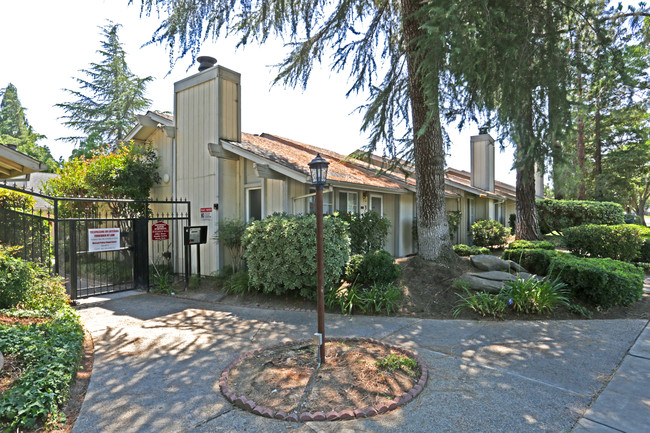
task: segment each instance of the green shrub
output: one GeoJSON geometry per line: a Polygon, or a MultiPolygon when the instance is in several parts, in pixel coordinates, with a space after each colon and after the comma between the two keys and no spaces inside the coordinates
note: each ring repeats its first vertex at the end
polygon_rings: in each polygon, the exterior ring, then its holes
{"type": "MultiPolygon", "coordinates": [[[[255,221],[248,226],[243,237],[244,256],[248,265],[249,285],[254,289],[269,293],[283,294],[292,291],[298,291],[304,298],[315,299],[317,282],[316,271],[316,217],[312,215],[299,216],[273,215],[261,221],[255,221]]],[[[339,280],[349,256],[349,240],[346,223],[339,218],[324,217],[324,274],[326,287],[335,285],[339,280]]]]}
{"type": "Polygon", "coordinates": [[[641,244],[641,239],[639,230],[635,226],[629,225],[584,225],[582,226],[568,228],[564,230],[564,242],[567,248],[576,255],[606,258],[610,258],[623,261],[629,261],[633,259],[638,255],[641,244]]]}
{"type": "Polygon", "coordinates": [[[364,255],[359,254],[351,256],[350,260],[346,267],[345,276],[347,281],[363,285],[367,285],[377,283],[390,283],[399,277],[401,273],[401,267],[395,263],[391,254],[384,250],[378,250],[364,255]]]}
{"type": "Polygon", "coordinates": [[[250,291],[249,279],[248,270],[243,269],[233,274],[224,282],[223,287],[227,294],[232,294],[239,295],[250,291]]]}
{"type": "Polygon", "coordinates": [[[622,206],[616,203],[606,202],[599,202],[572,200],[537,200],[536,204],[538,213],[540,230],[544,233],[549,233],[555,231],[562,232],[565,228],[589,224],[615,225],[624,223],[622,206]]]}
{"type": "Polygon", "coordinates": [[[555,244],[551,242],[547,241],[536,241],[520,240],[516,240],[508,245],[507,249],[540,249],[555,250],[555,244]]]}
{"type": "Polygon", "coordinates": [[[454,309],[453,314],[456,318],[463,310],[468,309],[477,313],[484,317],[491,316],[495,318],[501,318],[507,306],[507,301],[501,294],[497,294],[482,292],[472,292],[461,285],[467,296],[457,294],[461,299],[454,309]]]}
{"type": "Polygon", "coordinates": [[[0,402],[0,429],[7,431],[17,431],[21,429],[32,429],[37,422],[43,422],[48,427],[52,427],[66,416],[60,410],[67,398],[69,386],[77,370],[83,347],[84,333],[78,317],[74,311],[68,307],[64,307],[50,322],[39,324],[16,326],[0,325],[0,351],[6,355],[10,355],[23,361],[25,366],[23,373],[10,389],[3,392],[0,402]]]}
{"type": "Polygon", "coordinates": [[[483,247],[500,246],[506,243],[508,235],[509,234],[507,229],[497,221],[491,220],[482,220],[474,223],[471,228],[474,245],[483,247]]]}
{"type": "Polygon", "coordinates": [[[60,277],[51,277],[46,270],[36,263],[28,262],[14,256],[18,248],[8,248],[0,245],[0,309],[19,307],[26,309],[41,310],[51,313],[59,310],[68,304],[69,300],[60,277]]]}
{"type": "Polygon", "coordinates": [[[593,313],[587,308],[583,306],[576,304],[570,304],[569,307],[569,311],[574,314],[579,315],[588,319],[592,319],[593,317],[593,313]]]}
{"type": "Polygon", "coordinates": [[[516,229],[516,214],[510,214],[509,217],[509,225],[511,234],[514,234],[516,229]]]}
{"type": "Polygon", "coordinates": [[[453,241],[458,230],[460,225],[462,215],[462,211],[447,211],[447,219],[450,238],[453,241]]]}
{"type": "Polygon", "coordinates": [[[555,250],[538,249],[506,249],[501,256],[502,259],[507,260],[511,260],[517,263],[526,269],[528,272],[542,276],[547,274],[552,258],[556,256],[556,255],[565,254],[555,250]]]}
{"type": "Polygon", "coordinates": [[[365,254],[369,252],[383,249],[387,238],[391,223],[389,219],[384,217],[373,211],[371,211],[361,214],[336,214],[337,217],[348,223],[348,231],[350,239],[350,246],[351,254],[365,254]]]}
{"type": "Polygon", "coordinates": [[[650,273],[650,263],[648,262],[635,262],[634,265],[641,269],[646,273],[650,273]]]}
{"type": "Polygon", "coordinates": [[[351,314],[355,311],[366,313],[379,313],[384,311],[389,315],[398,309],[400,303],[404,296],[401,287],[391,284],[379,284],[377,283],[367,288],[354,284],[347,287],[337,288],[332,288],[325,293],[325,303],[329,309],[340,309],[342,314],[351,314]]]}
{"type": "Polygon", "coordinates": [[[218,222],[217,239],[229,251],[232,263],[232,267],[235,272],[239,270],[241,266],[242,248],[242,237],[246,229],[247,224],[238,219],[225,219],[218,222]]]}
{"type": "Polygon", "coordinates": [[[472,255],[490,255],[491,253],[489,249],[484,247],[472,246],[468,246],[464,244],[456,244],[458,245],[453,245],[453,249],[456,254],[460,256],[464,256],[464,257],[472,255]]]}
{"type": "Polygon", "coordinates": [[[556,255],[552,260],[548,274],[549,278],[563,282],[572,292],[574,296],[579,297],[595,305],[607,308],[619,305],[625,305],[633,303],[641,299],[643,292],[643,281],[644,275],[643,271],[634,265],[606,258],[581,258],[568,254],[556,255]]]}
{"type": "Polygon", "coordinates": [[[509,281],[505,282],[501,293],[503,297],[508,299],[508,304],[512,306],[514,310],[528,314],[550,312],[560,305],[568,305],[569,301],[566,295],[566,286],[563,282],[548,280],[539,280],[535,278],[524,279],[520,278],[514,281],[509,281]]]}

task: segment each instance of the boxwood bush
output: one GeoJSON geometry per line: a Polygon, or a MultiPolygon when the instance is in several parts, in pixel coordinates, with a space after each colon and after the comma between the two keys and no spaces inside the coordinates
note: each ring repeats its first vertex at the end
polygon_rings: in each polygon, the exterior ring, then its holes
{"type": "Polygon", "coordinates": [[[501,224],[497,221],[491,220],[481,220],[474,223],[471,228],[474,245],[482,247],[500,246],[506,243],[507,238],[509,234],[508,230],[501,224]]]}
{"type": "Polygon", "coordinates": [[[400,276],[401,270],[400,266],[394,262],[394,259],[391,254],[384,250],[378,250],[364,255],[359,254],[351,256],[345,272],[346,280],[354,284],[371,285],[376,283],[385,284],[392,282],[400,276]]]}
{"type": "Polygon", "coordinates": [[[336,216],[348,223],[348,231],[350,239],[350,248],[352,254],[365,254],[374,251],[383,249],[387,238],[391,223],[389,219],[384,217],[373,211],[371,211],[361,214],[337,214],[336,216]]]}
{"type": "Polygon", "coordinates": [[[638,256],[641,243],[640,229],[632,225],[598,225],[590,224],[577,227],[568,228],[563,231],[564,237],[564,242],[567,248],[573,253],[580,256],[586,256],[616,259],[614,260],[630,261],[638,256]]]}
{"type": "MultiPolygon", "coordinates": [[[[316,268],[316,219],[315,215],[295,216],[277,214],[255,222],[248,226],[243,236],[244,255],[248,265],[249,284],[251,288],[268,293],[283,294],[289,292],[298,292],[302,296],[310,299],[314,299],[317,285],[316,268]]],[[[332,286],[339,281],[349,257],[350,242],[347,230],[347,223],[336,217],[324,217],[324,229],[325,287],[332,286]]]]}
{"type": "Polygon", "coordinates": [[[589,224],[615,225],[624,223],[624,215],[623,208],[620,204],[608,202],[600,202],[573,200],[537,200],[536,204],[538,213],[540,230],[544,233],[549,233],[555,231],[561,232],[566,228],[589,224]]]}
{"type": "Polygon", "coordinates": [[[641,299],[643,292],[643,283],[644,275],[643,270],[631,264],[607,258],[582,258],[567,254],[553,256],[548,274],[550,279],[556,279],[566,284],[575,297],[579,297],[595,305],[608,308],[618,305],[625,305],[633,303],[641,299]]]}
{"type": "Polygon", "coordinates": [[[547,241],[536,241],[520,240],[516,240],[508,245],[507,249],[541,249],[554,250],[555,246],[553,242],[547,241]]]}
{"type": "Polygon", "coordinates": [[[474,255],[490,255],[491,253],[489,249],[484,247],[474,246],[470,246],[463,244],[456,244],[458,245],[453,245],[453,249],[456,254],[464,257],[474,255]]]}
{"type": "Polygon", "coordinates": [[[547,274],[552,260],[555,256],[565,254],[555,250],[537,248],[533,249],[506,249],[500,257],[505,260],[511,260],[517,263],[526,269],[528,272],[543,276],[547,274]]]}

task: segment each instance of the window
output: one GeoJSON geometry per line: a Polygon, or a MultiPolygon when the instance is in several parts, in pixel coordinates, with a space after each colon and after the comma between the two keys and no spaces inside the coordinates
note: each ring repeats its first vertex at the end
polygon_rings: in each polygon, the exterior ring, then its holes
{"type": "Polygon", "coordinates": [[[372,211],[376,212],[381,216],[383,216],[383,197],[379,195],[370,195],[370,203],[369,210],[372,211]]]}
{"type": "Polygon", "coordinates": [[[354,192],[338,192],[338,205],[337,210],[342,213],[346,214],[351,213],[358,213],[358,193],[354,192]]]}
{"type": "Polygon", "coordinates": [[[262,192],[261,188],[250,188],[246,190],[246,206],[247,210],[246,221],[255,220],[262,220],[262,192]]]}
{"type": "MultiPolygon", "coordinates": [[[[332,198],[333,193],[330,191],[323,191],[323,215],[332,215],[333,211],[332,198]]],[[[307,207],[308,205],[307,214],[315,214],[315,200],[316,202],[315,195],[309,197],[307,207]]],[[[309,194],[315,194],[316,190],[310,187],[309,194]]]]}

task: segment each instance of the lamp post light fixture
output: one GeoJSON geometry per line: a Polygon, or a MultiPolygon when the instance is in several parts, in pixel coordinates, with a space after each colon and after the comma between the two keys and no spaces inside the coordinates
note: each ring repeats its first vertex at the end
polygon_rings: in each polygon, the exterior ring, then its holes
{"type": "Polygon", "coordinates": [[[317,303],[318,325],[318,332],[316,336],[319,347],[319,366],[325,364],[325,337],[324,314],[324,257],[323,234],[323,192],[324,186],[327,180],[328,162],[318,154],[308,165],[311,173],[312,183],[315,187],[316,191],[316,231],[317,263],[317,303]]]}

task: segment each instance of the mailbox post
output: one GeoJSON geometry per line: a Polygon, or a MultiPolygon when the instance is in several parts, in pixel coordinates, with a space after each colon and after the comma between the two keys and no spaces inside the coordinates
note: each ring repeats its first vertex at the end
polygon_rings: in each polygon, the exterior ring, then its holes
{"type": "Polygon", "coordinates": [[[184,229],[184,244],[186,247],[186,290],[189,283],[189,277],[191,273],[191,245],[196,245],[197,263],[197,273],[200,280],[201,274],[200,245],[207,242],[207,226],[186,226],[184,229]]]}

